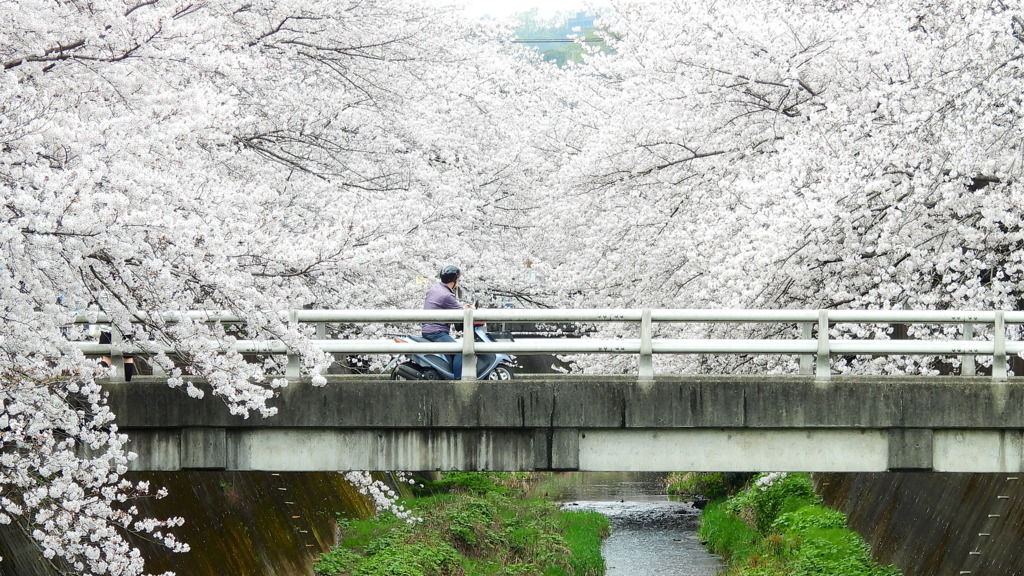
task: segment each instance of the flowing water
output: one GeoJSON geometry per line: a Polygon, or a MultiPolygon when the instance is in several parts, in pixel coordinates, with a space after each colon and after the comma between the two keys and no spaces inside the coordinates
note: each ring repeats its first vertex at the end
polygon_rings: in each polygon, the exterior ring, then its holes
{"type": "Polygon", "coordinates": [[[698,540],[696,534],[700,511],[688,502],[671,501],[665,494],[664,474],[610,473],[573,473],[557,475],[556,480],[561,501],[566,509],[595,510],[608,517],[612,526],[612,534],[603,544],[602,550],[607,566],[606,576],[715,576],[723,570],[719,559],[705,550],[698,540]]]}

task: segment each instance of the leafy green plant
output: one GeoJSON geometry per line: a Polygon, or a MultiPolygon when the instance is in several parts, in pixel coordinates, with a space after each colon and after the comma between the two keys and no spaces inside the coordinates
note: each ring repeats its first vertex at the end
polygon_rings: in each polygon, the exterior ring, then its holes
{"type": "Polygon", "coordinates": [[[353,568],[358,565],[363,556],[346,548],[336,547],[325,553],[321,554],[317,562],[314,567],[315,574],[325,576],[333,576],[343,574],[350,574],[353,568]]]}
{"type": "Polygon", "coordinates": [[[445,518],[449,533],[458,544],[471,548],[476,546],[484,535],[487,527],[496,512],[495,506],[487,499],[472,499],[457,507],[450,508],[446,511],[445,518]]]}
{"type": "Polygon", "coordinates": [[[710,551],[721,556],[729,563],[744,562],[754,551],[760,535],[746,522],[730,510],[726,503],[712,502],[704,509],[700,526],[698,530],[698,538],[705,543],[710,551]]]}
{"type": "Polygon", "coordinates": [[[497,473],[451,472],[446,472],[440,481],[434,483],[434,488],[444,491],[457,492],[468,492],[480,495],[488,493],[495,493],[506,494],[510,492],[509,488],[502,483],[504,474],[497,473]]]}
{"type": "Polygon", "coordinates": [[[372,556],[385,553],[392,548],[400,547],[404,544],[406,537],[410,531],[400,526],[395,526],[378,535],[364,547],[364,553],[368,556],[372,556]]]}
{"type": "Polygon", "coordinates": [[[810,528],[807,533],[793,566],[793,576],[899,576],[899,571],[894,567],[881,567],[871,559],[869,548],[856,533],[844,528],[830,528],[826,529],[810,528]]]}
{"type": "Polygon", "coordinates": [[[783,513],[794,511],[804,506],[817,503],[819,499],[815,493],[809,475],[804,473],[771,473],[758,475],[750,487],[730,500],[728,505],[730,510],[739,516],[750,519],[757,530],[763,535],[767,535],[776,519],[783,513]]]}
{"type": "Polygon", "coordinates": [[[608,520],[594,512],[563,512],[552,502],[526,499],[507,490],[490,490],[494,478],[474,479],[461,475],[454,480],[462,486],[475,486],[481,490],[452,490],[440,488],[441,492],[431,497],[411,500],[407,504],[423,521],[412,525],[387,515],[368,520],[339,520],[342,546],[322,555],[316,569],[320,576],[451,576],[456,574],[470,576],[599,576],[605,570],[600,552],[601,539],[608,535],[608,520]]]}
{"type": "Polygon", "coordinates": [[[728,495],[723,473],[712,473],[691,472],[672,475],[667,490],[669,494],[689,496],[702,496],[709,500],[716,500],[724,498],[728,495]]]}
{"type": "Polygon", "coordinates": [[[532,564],[521,564],[517,563],[504,566],[501,571],[502,576],[544,576],[543,574],[537,566],[532,564]]]}
{"type": "Polygon", "coordinates": [[[811,529],[846,528],[846,515],[840,512],[818,505],[809,505],[778,516],[772,526],[772,531],[784,533],[788,532],[797,533],[804,533],[811,529]]]}
{"type": "Polygon", "coordinates": [[[899,576],[900,572],[894,566],[882,567],[872,560],[870,550],[857,533],[846,528],[846,516],[840,512],[821,506],[807,474],[775,474],[759,475],[746,490],[725,501],[712,503],[704,510],[698,536],[707,543],[710,550],[723,556],[728,562],[730,576],[899,576]]]}
{"type": "Polygon", "coordinates": [[[429,544],[423,543],[408,543],[401,546],[388,547],[380,553],[365,557],[352,574],[356,576],[419,576],[448,574],[460,565],[460,556],[449,544],[442,542],[429,544]]]}
{"type": "Polygon", "coordinates": [[[601,553],[601,541],[610,535],[610,523],[606,517],[596,512],[590,511],[573,511],[564,513],[562,519],[562,527],[566,545],[574,553],[570,556],[569,563],[575,576],[602,576],[605,572],[606,566],[604,558],[601,553]]]}

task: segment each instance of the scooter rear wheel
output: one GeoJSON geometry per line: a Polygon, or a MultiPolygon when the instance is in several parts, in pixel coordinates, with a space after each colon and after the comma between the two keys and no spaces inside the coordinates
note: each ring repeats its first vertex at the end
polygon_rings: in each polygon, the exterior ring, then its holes
{"type": "Polygon", "coordinates": [[[510,380],[514,378],[514,374],[511,367],[500,363],[488,376],[488,380],[510,380]]]}

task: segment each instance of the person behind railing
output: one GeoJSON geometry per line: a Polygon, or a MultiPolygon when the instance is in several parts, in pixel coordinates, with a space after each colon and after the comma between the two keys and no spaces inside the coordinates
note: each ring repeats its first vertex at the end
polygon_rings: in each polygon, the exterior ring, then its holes
{"type": "MultiPolygon", "coordinates": [[[[130,382],[135,372],[134,359],[130,356],[123,357],[124,371],[124,380],[130,382]]],[[[100,329],[98,344],[112,344],[111,331],[100,329]]],[[[111,356],[103,356],[100,361],[100,365],[105,368],[110,367],[113,363],[111,356]]]]}
{"type": "MultiPolygon", "coordinates": [[[[423,310],[438,310],[472,308],[471,304],[461,305],[455,296],[455,289],[461,278],[461,272],[457,266],[447,265],[440,270],[440,283],[431,287],[426,294],[423,310]]],[[[451,327],[446,323],[424,323],[421,328],[423,337],[434,342],[456,342],[450,333],[451,327]]],[[[454,379],[461,379],[462,371],[462,354],[452,357],[452,363],[454,379]]],[[[470,334],[465,337],[472,337],[470,334]]]]}

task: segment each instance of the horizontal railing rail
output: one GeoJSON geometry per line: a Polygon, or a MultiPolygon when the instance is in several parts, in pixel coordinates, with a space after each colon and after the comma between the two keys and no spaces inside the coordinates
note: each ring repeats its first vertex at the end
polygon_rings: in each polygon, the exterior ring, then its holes
{"type": "MultiPolygon", "coordinates": [[[[475,379],[476,354],[498,353],[517,354],[626,354],[639,356],[639,379],[653,380],[653,355],[662,354],[799,355],[801,372],[821,381],[830,379],[832,356],[901,356],[912,355],[961,357],[961,375],[976,375],[975,356],[992,356],[992,380],[1006,381],[1008,373],[1008,356],[1024,353],[1024,341],[1007,339],[1007,326],[1024,324],[1024,311],[807,310],[610,309],[467,309],[463,310],[294,310],[275,313],[289,324],[314,324],[316,335],[310,343],[327,353],[352,355],[438,353],[464,355],[463,379],[475,379]],[[618,322],[639,324],[639,338],[541,338],[502,342],[474,342],[474,338],[464,338],[461,343],[404,343],[388,339],[328,339],[327,325],[376,323],[394,325],[428,322],[461,324],[465,334],[472,334],[474,323],[591,323],[618,322]],[[700,339],[654,338],[654,323],[794,324],[800,328],[799,339],[700,339]],[[841,324],[961,324],[961,340],[916,340],[831,338],[830,327],[841,324]],[[991,340],[973,340],[977,326],[991,328],[991,340]]],[[[111,326],[111,344],[77,342],[78,347],[84,354],[109,356],[123,375],[123,356],[174,351],[154,343],[134,344],[124,342],[115,328],[111,326]]],[[[234,340],[229,347],[239,353],[287,355],[286,378],[299,378],[298,356],[282,340],[271,340],[234,340]]],[[[184,314],[161,314],[159,321],[172,323],[187,318],[193,321],[228,324],[245,322],[244,318],[227,312],[197,311],[184,314]]],[[[110,319],[103,314],[78,317],[77,323],[109,324],[110,319]]],[[[140,323],[155,318],[138,316],[140,323]]],[[[227,346],[212,342],[226,351],[227,346]]]]}

